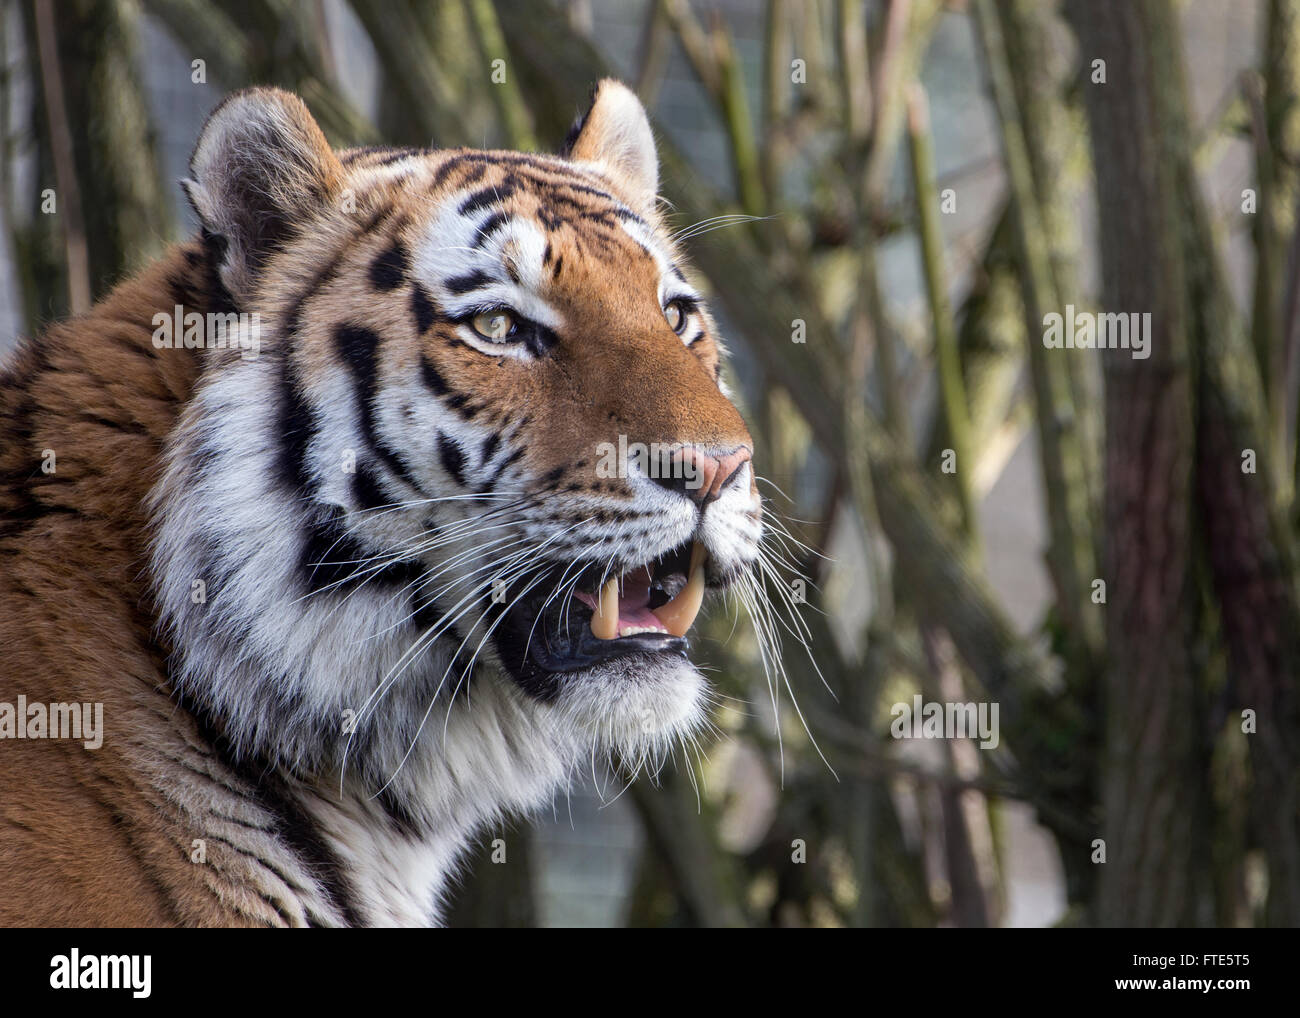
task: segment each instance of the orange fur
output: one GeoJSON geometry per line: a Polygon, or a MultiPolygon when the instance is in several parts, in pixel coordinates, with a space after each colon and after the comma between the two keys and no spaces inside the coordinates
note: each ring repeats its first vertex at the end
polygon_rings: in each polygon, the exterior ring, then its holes
{"type": "Polygon", "coordinates": [[[140,754],[202,742],[189,718],[173,704],[165,687],[162,649],[154,645],[145,571],[144,497],[158,476],[161,447],[191,391],[198,369],[196,351],[153,349],[151,318],[155,310],[202,288],[203,263],[196,243],[172,250],[163,260],[120,287],[85,316],[58,324],[22,347],[0,381],[0,419],[5,423],[0,454],[0,701],[104,703],[105,739],[98,751],[69,740],[6,740],[0,744],[0,917],[2,925],[228,925],[254,921],[241,914],[238,886],[223,887],[227,903],[213,894],[211,870],[190,863],[193,828],[168,802],[167,789],[149,785],[140,768],[140,754]],[[55,473],[41,473],[43,450],[55,451],[55,473]]]}

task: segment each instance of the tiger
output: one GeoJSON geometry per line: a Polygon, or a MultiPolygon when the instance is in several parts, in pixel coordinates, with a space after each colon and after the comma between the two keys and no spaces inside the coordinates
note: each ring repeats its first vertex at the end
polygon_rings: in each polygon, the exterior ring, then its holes
{"type": "Polygon", "coordinates": [[[229,94],[202,126],[183,187],[199,229],[92,307],[18,344],[0,386],[0,922],[34,926],[442,926],[469,847],[485,828],[531,814],[605,760],[644,773],[709,728],[718,699],[690,654],[698,612],[754,572],[766,520],[753,466],[754,441],[722,374],[725,349],[700,287],[666,224],[654,132],[636,93],[614,79],[602,80],[558,153],[376,146],[334,150],[297,95],[260,86],[229,94]],[[101,746],[54,728],[55,707],[102,708],[101,746]]]}

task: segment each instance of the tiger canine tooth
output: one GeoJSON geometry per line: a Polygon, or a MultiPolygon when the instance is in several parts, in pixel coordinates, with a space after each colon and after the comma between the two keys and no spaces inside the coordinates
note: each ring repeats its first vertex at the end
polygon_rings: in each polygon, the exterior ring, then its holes
{"type": "Polygon", "coordinates": [[[696,541],[692,549],[690,574],[687,584],[677,596],[667,603],[653,610],[653,613],[672,635],[678,637],[685,636],[694,622],[700,610],[704,596],[705,584],[703,563],[706,556],[705,547],[696,541]]]}
{"type": "Polygon", "coordinates": [[[601,587],[596,610],[592,616],[590,624],[593,633],[598,639],[609,640],[617,638],[619,617],[619,577],[612,577],[601,587]]]}

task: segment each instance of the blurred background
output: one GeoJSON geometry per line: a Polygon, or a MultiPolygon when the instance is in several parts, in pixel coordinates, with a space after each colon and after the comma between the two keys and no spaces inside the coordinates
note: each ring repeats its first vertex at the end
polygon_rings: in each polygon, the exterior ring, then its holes
{"type": "Polygon", "coordinates": [[[705,623],[699,654],[723,697],[718,736],[631,786],[611,762],[538,819],[483,833],[455,904],[453,925],[1132,926],[1300,924],[1300,616],[1296,569],[1297,184],[1300,168],[1300,0],[1078,0],[556,0],[4,0],[0,26],[0,348],[93,300],[197,225],[177,186],[204,116],[231,88],[272,83],[300,92],[336,146],[376,143],[555,150],[597,78],[613,73],[637,88],[661,142],[662,190],[732,350],[731,377],[755,436],[778,569],[766,578],[773,615],[756,620],[779,642],[785,668],[765,667],[753,622],[737,604],[718,605],[705,623]],[[1045,346],[1045,319],[1067,309],[1151,314],[1151,355],[1045,346]],[[915,697],[998,706],[997,748],[968,739],[898,739],[890,723],[915,697]]]}

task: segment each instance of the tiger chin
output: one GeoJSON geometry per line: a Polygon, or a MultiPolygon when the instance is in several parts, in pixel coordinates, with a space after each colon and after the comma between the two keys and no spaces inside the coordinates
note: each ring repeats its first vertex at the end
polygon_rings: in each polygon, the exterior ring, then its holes
{"type": "Polygon", "coordinates": [[[545,804],[575,775],[610,757],[647,769],[707,725],[711,692],[689,656],[692,627],[704,601],[752,567],[763,525],[749,433],[723,382],[717,329],[659,215],[657,156],[645,111],[629,89],[605,80],[558,155],[376,147],[333,151],[299,98],[271,88],[239,91],[220,105],[202,129],[184,186],[201,229],[90,310],[19,346],[0,383],[0,702],[103,704],[103,745],[93,752],[69,738],[0,738],[0,920],[7,925],[438,925],[465,848],[485,826],[545,804]]]}

